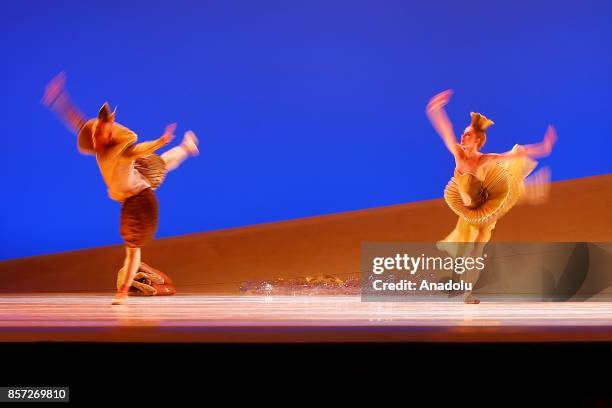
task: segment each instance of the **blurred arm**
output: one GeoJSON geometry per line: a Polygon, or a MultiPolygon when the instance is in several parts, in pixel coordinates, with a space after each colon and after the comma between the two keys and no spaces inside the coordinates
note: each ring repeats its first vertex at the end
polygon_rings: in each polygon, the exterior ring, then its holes
{"type": "Polygon", "coordinates": [[[448,149],[453,155],[457,155],[457,140],[453,130],[452,125],[444,109],[444,107],[448,102],[452,94],[452,90],[446,90],[434,96],[428,103],[426,111],[428,117],[434,128],[441,137],[444,143],[448,149]]]}
{"type": "Polygon", "coordinates": [[[133,145],[124,150],[122,154],[124,157],[133,160],[151,154],[160,148],[167,144],[162,136],[158,139],[153,141],[143,142],[133,145]]]}
{"type": "Polygon", "coordinates": [[[533,158],[539,158],[549,156],[555,143],[556,143],[557,137],[554,127],[549,125],[542,142],[533,144],[523,145],[518,149],[499,154],[486,154],[485,156],[490,159],[500,162],[523,156],[527,156],[533,158]]]}
{"type": "Polygon", "coordinates": [[[174,131],[176,127],[176,123],[174,123],[167,126],[163,135],[158,139],[153,141],[138,143],[140,144],[133,145],[123,151],[123,156],[130,159],[134,160],[141,157],[148,155],[154,152],[158,149],[169,143],[174,137],[174,131]]]}
{"type": "Polygon", "coordinates": [[[50,81],[46,88],[42,101],[43,105],[44,105],[57,115],[72,132],[77,133],[86,121],[86,117],[74,103],[67,92],[64,87],[65,83],[65,73],[60,73],[50,81]]]}

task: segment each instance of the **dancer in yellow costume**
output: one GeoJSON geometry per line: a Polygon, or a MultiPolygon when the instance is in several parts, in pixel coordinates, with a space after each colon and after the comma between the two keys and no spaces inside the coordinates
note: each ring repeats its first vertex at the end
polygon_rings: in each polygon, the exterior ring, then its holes
{"type": "MultiPolygon", "coordinates": [[[[556,133],[553,127],[549,126],[541,143],[529,145],[515,145],[512,150],[504,153],[484,153],[480,151],[486,141],[486,131],[494,122],[479,113],[471,112],[471,123],[464,130],[458,144],[450,121],[444,109],[452,94],[452,90],[446,90],[434,96],[427,105],[427,114],[432,124],[455,159],[454,175],[445,188],[444,197],[450,209],[458,215],[458,221],[454,229],[446,238],[439,242],[439,246],[454,256],[480,256],[494,229],[497,221],[522,199],[529,198],[525,186],[525,180],[538,163],[532,159],[549,155],[556,140],[556,133]]],[[[542,172],[536,177],[535,185],[543,185],[548,173],[542,172]]],[[[468,292],[465,296],[466,303],[480,303],[468,292]]]]}

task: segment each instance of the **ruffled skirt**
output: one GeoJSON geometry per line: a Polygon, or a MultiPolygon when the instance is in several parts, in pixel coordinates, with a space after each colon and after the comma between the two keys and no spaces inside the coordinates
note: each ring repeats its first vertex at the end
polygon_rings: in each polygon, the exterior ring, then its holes
{"type": "MultiPolygon", "coordinates": [[[[464,204],[456,177],[451,178],[444,191],[444,199],[451,210],[457,214],[459,218],[455,228],[442,242],[460,243],[465,242],[475,242],[479,230],[486,229],[490,232],[495,226],[496,222],[506,214],[521,198],[524,192],[524,180],[533,170],[538,163],[523,155],[500,163],[492,163],[484,166],[478,171],[477,178],[482,181],[482,186],[486,193],[486,198],[478,207],[470,208],[464,204]]],[[[511,152],[518,153],[522,147],[516,144],[511,152]]]]}

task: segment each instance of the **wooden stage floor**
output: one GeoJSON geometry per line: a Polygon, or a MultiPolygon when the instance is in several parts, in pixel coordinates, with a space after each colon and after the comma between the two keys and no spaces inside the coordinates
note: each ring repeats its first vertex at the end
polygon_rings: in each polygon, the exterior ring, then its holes
{"type": "Polygon", "coordinates": [[[331,342],[556,342],[581,341],[612,341],[612,302],[515,302],[485,301],[478,305],[465,305],[459,301],[419,302],[361,302],[360,297],[342,296],[277,297],[241,296],[182,295],[152,298],[129,298],[127,306],[110,306],[112,294],[58,294],[0,295],[0,342],[224,342],[244,343],[331,342]]]}

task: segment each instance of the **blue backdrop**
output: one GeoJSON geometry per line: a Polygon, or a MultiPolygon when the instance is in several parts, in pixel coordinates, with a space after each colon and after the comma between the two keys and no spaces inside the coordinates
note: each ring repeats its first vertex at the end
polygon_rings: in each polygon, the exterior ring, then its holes
{"type": "Polygon", "coordinates": [[[202,155],[170,174],[159,192],[161,216],[159,237],[380,206],[440,197],[454,163],[425,117],[424,108],[429,97],[447,87],[456,90],[448,110],[458,133],[467,123],[470,110],[482,111],[497,123],[491,129],[485,151],[505,151],[515,143],[539,142],[548,123],[556,124],[560,139],[552,156],[542,161],[552,168],[554,181],[610,172],[611,120],[612,3],[608,1],[346,1],[171,1],[4,1],[1,16],[1,62],[2,196],[0,203],[0,258],[12,258],[122,242],[118,233],[119,205],[108,198],[94,159],[77,153],[74,137],[39,102],[45,83],[61,70],[67,71],[69,91],[86,113],[93,115],[104,100],[118,106],[118,121],[135,130],[142,140],[158,137],[169,122],[178,122],[177,144],[184,130],[193,129],[200,135],[202,155]]]}

